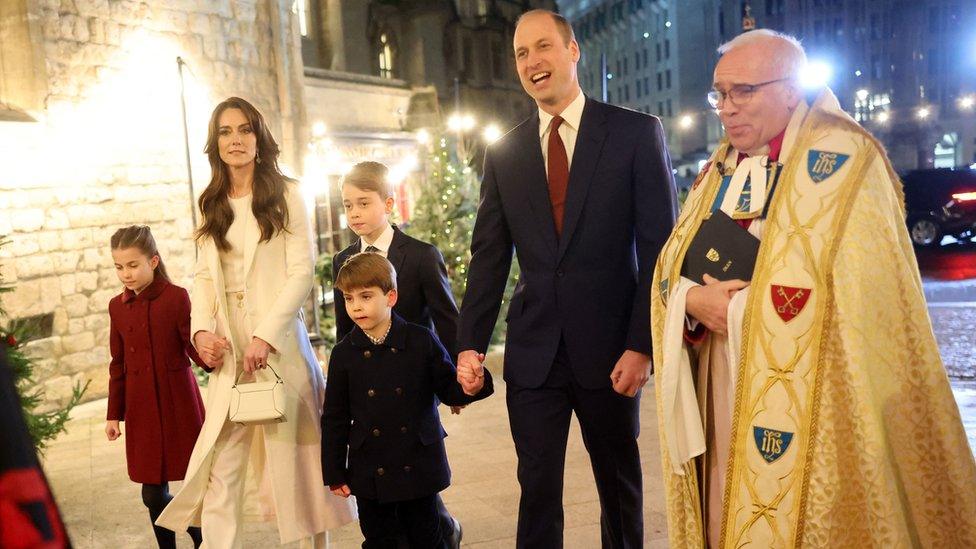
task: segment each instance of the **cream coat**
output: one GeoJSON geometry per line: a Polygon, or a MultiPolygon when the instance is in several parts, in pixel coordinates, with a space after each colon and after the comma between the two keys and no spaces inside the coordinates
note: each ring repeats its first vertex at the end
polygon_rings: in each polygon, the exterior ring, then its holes
{"type": "MultiPolygon", "coordinates": [[[[248,215],[244,255],[247,314],[255,336],[264,340],[278,351],[269,357],[269,362],[284,380],[287,394],[286,422],[257,428],[250,459],[265,502],[273,495],[274,506],[266,514],[276,513],[281,543],[288,543],[340,526],[356,518],[353,502],[333,495],[323,484],[320,455],[321,433],[320,421],[324,400],[325,381],[308,339],[301,311],[313,284],[313,265],[308,216],[297,184],[289,183],[286,192],[289,220],[287,230],[264,242],[259,242],[260,229],[255,218],[248,215]]],[[[157,520],[157,524],[178,532],[199,523],[202,503],[210,474],[214,445],[227,418],[237,358],[245,349],[232,348],[225,356],[223,365],[211,374],[206,399],[206,419],[191,456],[183,487],[157,520]]],[[[200,240],[192,294],[191,333],[206,329],[233,342],[228,329],[228,311],[218,250],[213,239],[200,240]]],[[[266,369],[259,372],[260,381],[273,375],[266,369]]]]}

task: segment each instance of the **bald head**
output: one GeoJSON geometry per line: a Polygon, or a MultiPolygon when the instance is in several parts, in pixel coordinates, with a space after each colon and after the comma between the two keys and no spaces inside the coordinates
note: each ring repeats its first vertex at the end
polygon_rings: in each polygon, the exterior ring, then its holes
{"type": "Polygon", "coordinates": [[[723,56],[737,51],[760,59],[778,74],[795,79],[807,63],[806,53],[799,41],[794,37],[767,29],[760,29],[742,34],[720,46],[717,51],[723,56]]]}
{"type": "Polygon", "coordinates": [[[713,88],[723,96],[717,111],[731,143],[741,153],[756,154],[785,129],[803,96],[796,81],[806,62],[806,55],[799,43],[791,37],[766,30],[757,30],[739,36],[718,49],[722,55],[714,71],[713,88]]]}
{"type": "Polygon", "coordinates": [[[571,23],[563,16],[553,11],[542,9],[533,9],[522,14],[516,22],[516,29],[526,18],[541,17],[545,17],[550,18],[557,28],[559,33],[562,38],[565,45],[569,45],[570,42],[575,40],[575,35],[571,23]]]}

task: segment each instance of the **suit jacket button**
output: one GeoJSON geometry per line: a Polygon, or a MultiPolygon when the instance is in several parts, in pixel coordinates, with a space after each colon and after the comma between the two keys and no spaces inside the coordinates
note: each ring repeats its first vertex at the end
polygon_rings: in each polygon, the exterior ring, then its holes
{"type": "Polygon", "coordinates": [[[412,468],[410,465],[405,465],[403,468],[404,472],[408,472],[407,473],[411,472],[412,468]]]}
{"type": "Polygon", "coordinates": [[[382,476],[385,474],[385,470],[383,467],[379,467],[376,471],[377,475],[382,476]]]}
{"type": "Polygon", "coordinates": [[[401,426],[400,431],[405,434],[408,430],[406,426],[401,426]]]}
{"type": "Polygon", "coordinates": [[[391,348],[391,352],[394,354],[398,353],[397,352],[397,350],[394,346],[394,348],[391,348]]]}
{"type": "Polygon", "coordinates": [[[381,432],[378,428],[374,428],[372,431],[373,436],[375,437],[379,437],[381,433],[381,432]]]}
{"type": "Polygon", "coordinates": [[[364,351],[363,355],[365,358],[369,358],[373,355],[372,354],[370,350],[365,350],[367,351],[364,351]]]}
{"type": "Polygon", "coordinates": [[[376,393],[374,389],[370,389],[367,391],[367,395],[370,397],[374,397],[376,393]]]}
{"type": "Polygon", "coordinates": [[[563,277],[564,275],[564,271],[560,269],[556,271],[557,278],[558,277],[563,277]]]}
{"type": "Polygon", "coordinates": [[[395,393],[398,395],[402,395],[403,391],[403,389],[399,387],[398,386],[395,390],[395,393]]]}

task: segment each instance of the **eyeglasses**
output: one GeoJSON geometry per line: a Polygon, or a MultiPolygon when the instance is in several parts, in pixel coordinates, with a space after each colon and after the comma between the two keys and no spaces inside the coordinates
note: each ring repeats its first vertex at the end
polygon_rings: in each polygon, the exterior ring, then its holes
{"type": "Polygon", "coordinates": [[[728,99],[734,106],[740,106],[748,103],[759,88],[775,83],[790,80],[791,76],[755,84],[743,84],[735,85],[726,92],[715,90],[710,91],[707,95],[708,102],[712,108],[717,109],[728,99]]]}

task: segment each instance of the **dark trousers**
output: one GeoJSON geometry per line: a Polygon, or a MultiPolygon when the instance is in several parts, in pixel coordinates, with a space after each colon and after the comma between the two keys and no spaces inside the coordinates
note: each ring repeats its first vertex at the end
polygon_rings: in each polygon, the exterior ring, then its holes
{"type": "Polygon", "coordinates": [[[437,503],[437,493],[417,499],[384,503],[372,499],[357,497],[357,504],[361,530],[365,539],[362,545],[363,549],[394,549],[398,547],[398,539],[401,534],[405,534],[410,548],[418,549],[440,549],[448,547],[444,538],[451,532],[443,531],[437,503]]]}
{"type": "Polygon", "coordinates": [[[643,547],[642,475],[637,440],[639,429],[639,396],[631,398],[615,393],[612,388],[588,389],[580,386],[573,375],[565,345],[561,343],[549,375],[541,388],[524,388],[508,384],[506,396],[511,428],[518,458],[518,478],[521,488],[517,537],[517,548],[562,548],[564,519],[562,504],[565,455],[571,416],[574,411],[579,421],[585,446],[589,454],[601,505],[602,544],[604,548],[624,548],[643,547]]]}
{"type": "MultiPolygon", "coordinates": [[[[160,484],[142,484],[142,497],[143,503],[147,507],[157,544],[160,549],[176,549],[175,532],[155,524],[155,522],[165,507],[173,499],[168,489],[168,483],[160,484]]],[[[200,547],[202,540],[200,527],[190,527],[187,531],[194,543],[194,547],[200,547]]]]}

